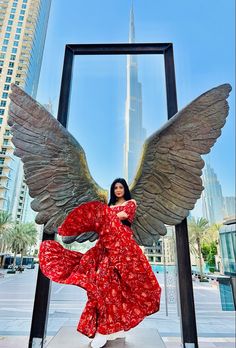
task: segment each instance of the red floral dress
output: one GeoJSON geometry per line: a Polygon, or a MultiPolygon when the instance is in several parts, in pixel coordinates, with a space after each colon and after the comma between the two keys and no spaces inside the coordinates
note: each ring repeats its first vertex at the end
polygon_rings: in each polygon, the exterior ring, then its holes
{"type": "Polygon", "coordinates": [[[147,316],[159,310],[161,289],[147,260],[141,249],[132,237],[132,229],[122,224],[117,216],[118,212],[123,211],[128,214],[128,220],[132,223],[137,205],[131,200],[124,205],[111,208],[104,204],[96,201],[83,204],[73,210],[59,228],[59,234],[63,236],[79,235],[84,232],[95,231],[99,234],[99,238],[95,246],[84,254],[66,249],[56,241],[45,241],[41,243],[39,257],[41,270],[50,279],[58,283],[71,284],[84,288],[87,292],[88,300],[76,329],[89,337],[93,337],[97,331],[102,334],[110,334],[122,330],[126,331],[134,327],[147,316]]]}

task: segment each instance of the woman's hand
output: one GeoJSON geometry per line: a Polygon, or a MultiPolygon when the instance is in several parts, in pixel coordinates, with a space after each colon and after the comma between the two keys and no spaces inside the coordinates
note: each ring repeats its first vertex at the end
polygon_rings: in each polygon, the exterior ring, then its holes
{"type": "Polygon", "coordinates": [[[128,214],[127,214],[123,211],[119,212],[118,211],[117,215],[120,220],[124,220],[128,218],[128,214]]]}

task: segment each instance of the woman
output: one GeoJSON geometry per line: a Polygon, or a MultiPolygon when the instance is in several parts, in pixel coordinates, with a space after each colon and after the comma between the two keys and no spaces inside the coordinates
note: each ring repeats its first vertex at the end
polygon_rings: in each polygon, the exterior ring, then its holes
{"type": "Polygon", "coordinates": [[[99,238],[95,246],[83,254],[65,249],[57,241],[45,241],[41,243],[39,258],[42,272],[53,281],[80,286],[87,291],[88,300],[79,322],[77,330],[88,337],[95,337],[90,345],[94,348],[103,347],[108,340],[124,337],[124,332],[134,327],[147,316],[159,310],[161,289],[144,254],[132,237],[132,231],[130,227],[135,215],[136,203],[131,197],[127,183],[124,179],[120,178],[111,183],[110,200],[108,206],[96,201],[83,204],[73,210],[58,229],[60,235],[65,236],[78,235],[85,232],[95,231],[99,234],[99,238]]]}

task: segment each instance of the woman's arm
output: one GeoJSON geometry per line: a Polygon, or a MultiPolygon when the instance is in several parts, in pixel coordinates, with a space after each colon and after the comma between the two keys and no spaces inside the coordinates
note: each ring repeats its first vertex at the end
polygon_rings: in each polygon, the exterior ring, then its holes
{"type": "Polygon", "coordinates": [[[124,220],[128,218],[128,214],[124,211],[120,211],[122,212],[117,213],[117,215],[120,220],[124,220]]]}
{"type": "Polygon", "coordinates": [[[133,220],[135,215],[137,205],[135,200],[132,199],[126,202],[125,203],[121,212],[120,212],[116,215],[118,216],[120,220],[128,220],[132,223],[133,220]]]}

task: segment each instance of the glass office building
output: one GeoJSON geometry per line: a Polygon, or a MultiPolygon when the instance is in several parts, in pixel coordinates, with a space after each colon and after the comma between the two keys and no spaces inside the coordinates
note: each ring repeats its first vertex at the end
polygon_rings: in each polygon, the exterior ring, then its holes
{"type": "MultiPolygon", "coordinates": [[[[132,182],[136,173],[137,167],[140,157],[142,146],[144,141],[146,137],[146,131],[142,125],[142,85],[139,81],[138,76],[138,63],[137,56],[133,55],[127,55],[127,82],[126,87],[127,89],[126,93],[125,116],[125,124],[124,165],[124,175],[129,184],[132,182]]],[[[133,3],[130,14],[129,42],[130,43],[135,43],[135,29],[134,20],[133,3]]]]}
{"type": "Polygon", "coordinates": [[[210,224],[217,223],[221,223],[225,215],[224,206],[224,200],[221,186],[216,174],[211,166],[207,162],[203,170],[203,177],[202,175],[204,190],[202,193],[203,213],[203,217],[207,219],[210,224]]]}
{"type": "Polygon", "coordinates": [[[220,243],[222,259],[224,273],[225,277],[219,280],[221,300],[222,304],[222,310],[236,310],[236,221],[234,218],[233,220],[229,220],[225,222],[220,231],[220,243]]]}
{"type": "Polygon", "coordinates": [[[0,209],[10,211],[14,220],[21,221],[24,214],[25,204],[27,200],[27,188],[24,182],[22,164],[19,159],[13,156],[13,146],[11,142],[11,138],[10,129],[7,123],[8,114],[10,85],[14,83],[22,88],[31,96],[36,97],[45,40],[51,3],[51,0],[2,0],[0,3],[0,209]]]}

